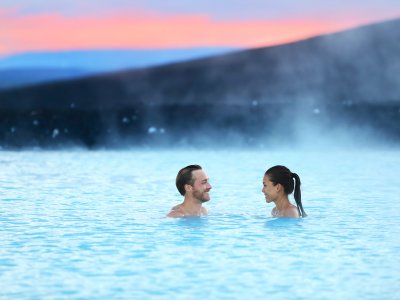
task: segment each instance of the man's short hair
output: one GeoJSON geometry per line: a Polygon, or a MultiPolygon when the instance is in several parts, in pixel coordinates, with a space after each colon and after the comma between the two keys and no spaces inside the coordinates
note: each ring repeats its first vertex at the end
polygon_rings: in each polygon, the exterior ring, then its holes
{"type": "Polygon", "coordinates": [[[190,165],[181,169],[178,173],[176,179],[176,186],[179,192],[183,197],[186,194],[185,187],[186,184],[193,185],[194,181],[194,179],[192,175],[192,172],[196,170],[200,170],[203,168],[199,165],[190,165]]]}

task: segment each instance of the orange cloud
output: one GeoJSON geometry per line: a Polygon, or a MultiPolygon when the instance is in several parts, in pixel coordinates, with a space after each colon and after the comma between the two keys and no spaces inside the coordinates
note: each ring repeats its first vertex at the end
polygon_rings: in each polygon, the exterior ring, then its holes
{"type": "Polygon", "coordinates": [[[252,47],[284,43],[315,35],[343,29],[355,25],[355,21],[344,21],[337,23],[321,20],[238,21],[216,21],[202,15],[174,16],[165,16],[147,13],[141,14],[132,14],[126,13],[109,15],[69,17],[58,14],[22,16],[13,16],[8,12],[0,12],[0,55],[29,51],[44,51],[78,49],[109,48],[164,48],[226,46],[252,47]]]}

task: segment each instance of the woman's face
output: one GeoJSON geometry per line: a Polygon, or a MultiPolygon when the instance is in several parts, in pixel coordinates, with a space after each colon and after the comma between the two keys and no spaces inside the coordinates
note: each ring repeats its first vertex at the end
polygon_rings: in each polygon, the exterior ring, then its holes
{"type": "Polygon", "coordinates": [[[270,181],[268,176],[264,176],[263,181],[263,187],[262,192],[265,196],[266,202],[268,203],[272,202],[276,199],[278,194],[277,187],[279,185],[275,185],[275,187],[271,181],[270,181]]]}

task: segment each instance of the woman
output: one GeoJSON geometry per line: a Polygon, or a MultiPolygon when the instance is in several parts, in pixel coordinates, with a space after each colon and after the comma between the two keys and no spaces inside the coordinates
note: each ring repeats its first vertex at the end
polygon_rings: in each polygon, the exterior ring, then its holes
{"type": "Polygon", "coordinates": [[[263,187],[262,192],[264,193],[267,203],[275,202],[275,206],[271,213],[273,217],[290,217],[294,218],[305,217],[307,216],[301,204],[300,178],[296,173],[292,173],[287,167],[278,165],[271,168],[266,171],[263,180],[263,187]],[[288,196],[294,191],[294,197],[297,207],[290,203],[288,196]]]}

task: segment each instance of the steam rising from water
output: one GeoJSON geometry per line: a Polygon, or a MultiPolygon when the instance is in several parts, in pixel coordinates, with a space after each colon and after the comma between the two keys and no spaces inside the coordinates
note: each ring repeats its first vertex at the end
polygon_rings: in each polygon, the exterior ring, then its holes
{"type": "MultiPolygon", "coordinates": [[[[171,114],[167,109],[162,113],[149,110],[146,115],[150,136],[146,142],[157,144],[157,140],[168,145],[178,145],[216,147],[226,147],[235,146],[268,148],[293,147],[310,148],[377,147],[398,146],[400,138],[400,48],[398,20],[367,29],[362,28],[309,40],[292,45],[241,52],[231,61],[229,55],[215,60],[213,65],[207,65],[203,70],[206,75],[198,83],[185,80],[171,73],[171,77],[182,80],[182,86],[176,87],[184,89],[178,102],[193,105],[192,109],[171,114]],[[157,132],[154,128],[163,128],[163,133],[157,132]],[[192,84],[183,86],[187,82],[192,84]]],[[[161,103],[168,102],[168,96],[160,89],[149,94],[156,99],[162,99],[161,103]]]]}
{"type": "Polygon", "coordinates": [[[29,89],[6,94],[0,103],[0,125],[4,132],[0,137],[0,145],[20,147],[63,147],[76,144],[91,148],[108,147],[186,147],[311,148],[376,147],[399,146],[400,130],[400,19],[390,22],[277,47],[250,50],[212,58],[135,72],[129,72],[75,82],[29,89]]]}

